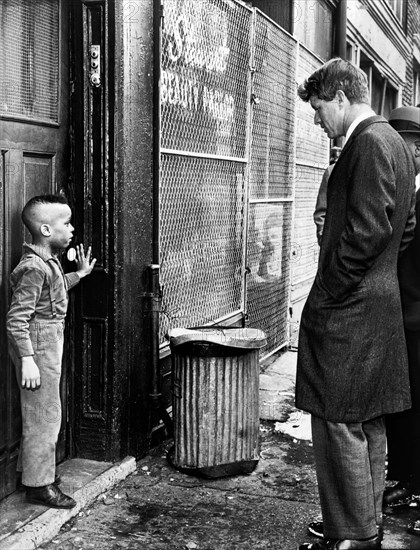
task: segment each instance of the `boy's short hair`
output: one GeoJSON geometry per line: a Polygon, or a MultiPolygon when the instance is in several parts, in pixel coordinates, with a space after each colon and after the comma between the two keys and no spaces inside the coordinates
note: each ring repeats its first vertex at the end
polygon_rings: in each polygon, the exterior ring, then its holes
{"type": "Polygon", "coordinates": [[[33,236],[36,231],[36,229],[31,218],[31,214],[37,206],[41,205],[50,204],[68,204],[66,199],[63,195],[47,194],[32,197],[28,202],[27,202],[22,211],[21,217],[23,222],[33,236]]]}
{"type": "Polygon", "coordinates": [[[352,63],[339,58],[333,58],[309,76],[298,88],[298,95],[303,101],[308,102],[313,95],[322,100],[331,101],[334,99],[338,90],[342,90],[345,94],[351,104],[356,103],[361,103],[370,104],[370,97],[367,77],[363,70],[352,63]]]}

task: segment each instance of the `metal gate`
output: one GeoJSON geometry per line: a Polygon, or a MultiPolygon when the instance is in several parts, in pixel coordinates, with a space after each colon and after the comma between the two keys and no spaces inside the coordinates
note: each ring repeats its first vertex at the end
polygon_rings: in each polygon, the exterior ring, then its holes
{"type": "Polygon", "coordinates": [[[160,250],[163,303],[160,327],[160,340],[163,345],[168,329],[220,322],[239,315],[248,316],[249,325],[264,330],[268,337],[267,354],[287,344],[287,319],[293,198],[296,41],[260,12],[234,0],[164,0],[161,52],[161,165],[160,188],[160,250]]]}
{"type": "Polygon", "coordinates": [[[253,77],[251,98],[254,104],[252,113],[249,186],[248,252],[247,307],[250,325],[262,329],[268,336],[268,345],[263,351],[267,354],[288,344],[288,310],[290,279],[290,259],[293,203],[295,111],[296,94],[295,79],[297,49],[295,40],[260,11],[256,10],[252,65],[253,77]]]}
{"type": "MultiPolygon", "coordinates": [[[[328,165],[329,149],[329,140],[322,128],[314,125],[314,114],[310,104],[297,100],[296,105],[296,151],[295,158],[296,166],[294,191],[295,195],[295,213],[293,227],[293,244],[291,254],[291,312],[289,336],[289,345],[297,348],[300,317],[305,301],[311,287],[318,263],[318,246],[313,215],[319,186],[325,169],[328,165]]],[[[301,83],[305,78],[322,65],[322,60],[302,45],[300,45],[297,68],[297,82],[301,83]]]]}

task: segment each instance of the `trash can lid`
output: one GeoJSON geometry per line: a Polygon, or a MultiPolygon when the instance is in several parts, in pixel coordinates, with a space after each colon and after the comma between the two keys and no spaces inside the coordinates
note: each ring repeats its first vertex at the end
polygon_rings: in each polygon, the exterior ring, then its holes
{"type": "Polygon", "coordinates": [[[170,331],[169,335],[171,346],[178,346],[187,343],[199,342],[202,343],[211,343],[223,346],[244,349],[255,349],[263,347],[267,344],[265,333],[258,329],[248,327],[244,328],[203,327],[198,329],[177,328],[170,331]]]}

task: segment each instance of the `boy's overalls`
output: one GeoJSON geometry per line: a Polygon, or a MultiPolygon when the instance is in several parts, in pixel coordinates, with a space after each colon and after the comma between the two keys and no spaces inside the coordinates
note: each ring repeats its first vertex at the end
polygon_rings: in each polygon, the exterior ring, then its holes
{"type": "Polygon", "coordinates": [[[68,302],[68,290],[80,281],[76,273],[64,274],[58,259],[39,246],[24,244],[24,253],[20,262],[10,277],[13,294],[11,305],[7,317],[7,329],[10,354],[15,365],[17,378],[20,389],[22,420],[22,436],[17,467],[17,471],[22,471],[22,484],[31,487],[40,487],[54,483],[55,478],[56,446],[61,424],[60,380],[63,349],[64,323],[68,302]],[[41,386],[34,390],[23,389],[21,385],[21,356],[33,355],[40,372],[41,386]]]}

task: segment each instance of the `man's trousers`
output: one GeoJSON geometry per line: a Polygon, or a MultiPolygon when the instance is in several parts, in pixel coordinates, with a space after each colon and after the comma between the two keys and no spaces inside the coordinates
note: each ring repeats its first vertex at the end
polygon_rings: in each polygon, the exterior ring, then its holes
{"type": "Polygon", "coordinates": [[[406,339],[408,355],[410,380],[412,404],[412,409],[386,416],[386,422],[388,453],[388,479],[397,481],[410,482],[414,488],[420,488],[420,331],[412,331],[406,330],[406,339]]]}
{"type": "Polygon", "coordinates": [[[318,485],[324,528],[324,536],[328,539],[364,539],[377,535],[377,526],[382,525],[382,501],[385,482],[385,468],[386,446],[385,424],[383,417],[360,423],[334,423],[312,416],[312,436],[318,485]]]}

